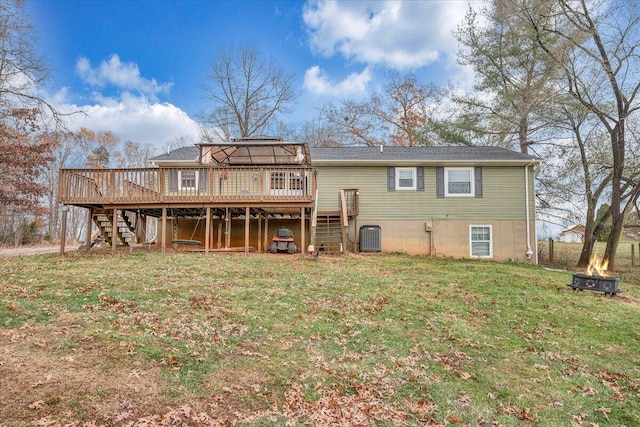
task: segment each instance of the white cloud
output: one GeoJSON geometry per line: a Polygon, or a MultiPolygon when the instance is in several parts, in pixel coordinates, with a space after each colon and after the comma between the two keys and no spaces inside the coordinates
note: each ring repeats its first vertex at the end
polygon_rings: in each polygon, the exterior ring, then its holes
{"type": "Polygon", "coordinates": [[[195,141],[200,141],[200,125],[190,118],[187,113],[173,104],[159,101],[157,95],[168,93],[173,83],[159,83],[154,79],[143,78],[136,63],[123,63],[117,55],[113,55],[106,61],[102,61],[98,67],[92,67],[88,59],[82,57],[76,61],[76,71],[83,81],[93,89],[91,102],[76,102],[77,94],[65,87],[52,94],[42,94],[61,113],[73,113],[66,117],[65,121],[69,130],[76,131],[83,127],[96,131],[110,131],[123,141],[130,140],[142,144],[151,144],[159,154],[166,150],[167,144],[180,137],[186,137],[195,141]],[[113,96],[104,94],[115,92],[107,87],[112,86],[118,89],[113,96]]]}
{"type": "Polygon", "coordinates": [[[158,83],[155,78],[150,79],[142,78],[138,65],[132,62],[123,63],[118,55],[114,54],[107,60],[101,62],[99,66],[93,67],[88,59],[84,57],[80,57],[76,63],[76,72],[84,82],[94,87],[104,88],[108,84],[124,90],[134,90],[146,95],[151,96],[168,93],[173,85],[173,83],[158,83]]]}
{"type": "Polygon", "coordinates": [[[82,111],[86,114],[74,114],[67,119],[69,129],[73,131],[85,127],[94,131],[111,131],[122,140],[131,140],[138,143],[154,145],[159,153],[165,150],[168,143],[177,137],[186,136],[197,142],[200,138],[200,129],[198,123],[191,119],[183,110],[169,103],[151,102],[146,96],[136,96],[125,91],[119,99],[103,97],[99,103],[91,105],[58,104],[56,107],[63,112],[82,111]]]}
{"type": "Polygon", "coordinates": [[[372,79],[371,73],[368,67],[360,73],[353,73],[349,75],[342,81],[336,83],[331,81],[323,70],[318,66],[313,66],[305,72],[303,87],[310,92],[316,95],[345,96],[360,95],[366,92],[367,85],[372,79]]]}
{"type": "Polygon", "coordinates": [[[305,5],[303,16],[310,38],[311,47],[322,55],[333,56],[337,53],[349,60],[372,65],[383,65],[397,70],[415,69],[440,60],[442,53],[453,54],[456,47],[456,41],[452,34],[462,20],[469,4],[465,1],[374,1],[340,2],[333,0],[311,0],[305,5]]]}

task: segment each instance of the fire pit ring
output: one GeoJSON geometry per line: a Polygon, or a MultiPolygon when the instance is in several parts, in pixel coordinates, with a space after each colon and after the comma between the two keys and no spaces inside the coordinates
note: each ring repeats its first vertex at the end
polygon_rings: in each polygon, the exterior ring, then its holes
{"type": "Polygon", "coordinates": [[[624,291],[618,287],[618,279],[613,277],[606,277],[574,273],[572,281],[568,286],[575,290],[587,290],[603,292],[607,295],[613,296],[624,291]]]}

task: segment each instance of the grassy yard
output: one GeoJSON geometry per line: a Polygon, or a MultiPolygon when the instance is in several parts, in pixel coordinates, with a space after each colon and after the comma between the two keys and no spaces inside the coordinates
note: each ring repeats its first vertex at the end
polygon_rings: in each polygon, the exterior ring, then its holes
{"type": "Polygon", "coordinates": [[[625,293],[612,299],[596,293],[571,291],[567,286],[572,274],[528,265],[384,255],[310,259],[284,255],[226,255],[134,253],[111,256],[108,252],[60,257],[52,255],[0,260],[0,426],[37,426],[274,425],[475,425],[498,426],[525,425],[640,425],[640,285],[630,272],[620,282],[625,293]]]}

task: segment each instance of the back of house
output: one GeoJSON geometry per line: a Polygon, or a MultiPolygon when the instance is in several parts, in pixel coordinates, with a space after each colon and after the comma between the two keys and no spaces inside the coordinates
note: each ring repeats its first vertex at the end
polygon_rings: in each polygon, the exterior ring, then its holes
{"type": "MultiPolygon", "coordinates": [[[[469,147],[455,146],[433,147],[355,147],[311,148],[311,159],[317,172],[318,194],[317,206],[320,225],[324,217],[323,212],[335,211],[339,206],[338,196],[341,189],[357,189],[358,215],[350,218],[347,230],[347,241],[357,251],[399,252],[417,255],[537,262],[534,184],[533,168],[541,161],[531,156],[495,147],[469,147]]],[[[323,245],[320,238],[315,245],[323,245]]]]}

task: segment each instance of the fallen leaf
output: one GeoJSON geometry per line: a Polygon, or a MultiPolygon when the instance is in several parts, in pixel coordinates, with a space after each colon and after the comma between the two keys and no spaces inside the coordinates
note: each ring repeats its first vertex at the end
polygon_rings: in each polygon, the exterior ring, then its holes
{"type": "Polygon", "coordinates": [[[538,419],[534,415],[533,416],[528,408],[523,408],[519,416],[520,419],[526,421],[535,421],[538,419]]]}
{"type": "Polygon", "coordinates": [[[34,402],[28,406],[30,409],[39,410],[37,409],[42,409],[44,406],[44,402],[45,401],[42,400],[34,402]]]}
{"type": "Polygon", "coordinates": [[[450,415],[446,417],[446,419],[447,421],[452,424],[460,424],[462,423],[462,419],[461,418],[457,416],[450,415]]]}
{"type": "Polygon", "coordinates": [[[622,394],[615,394],[612,399],[615,401],[620,402],[624,402],[626,399],[624,395],[622,394]]]}
{"type": "Polygon", "coordinates": [[[601,413],[606,416],[612,412],[611,408],[609,408],[601,407],[596,410],[601,413]]]}
{"type": "Polygon", "coordinates": [[[120,422],[125,420],[129,418],[132,414],[132,412],[131,411],[127,411],[121,413],[116,416],[116,422],[120,422]]]}

